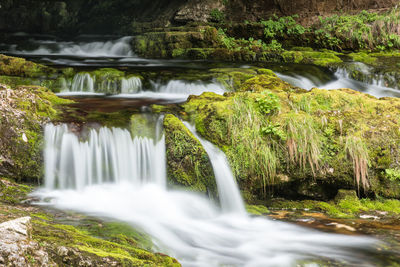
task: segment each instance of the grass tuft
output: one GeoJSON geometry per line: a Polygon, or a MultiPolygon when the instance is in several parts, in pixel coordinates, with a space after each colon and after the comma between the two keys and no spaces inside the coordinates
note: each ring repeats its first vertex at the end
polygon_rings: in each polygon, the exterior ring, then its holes
{"type": "Polygon", "coordinates": [[[345,140],[345,150],[348,155],[348,157],[352,160],[353,164],[354,176],[358,191],[360,190],[360,183],[365,191],[370,186],[368,178],[368,172],[369,158],[367,149],[361,138],[354,136],[347,136],[345,140]]]}

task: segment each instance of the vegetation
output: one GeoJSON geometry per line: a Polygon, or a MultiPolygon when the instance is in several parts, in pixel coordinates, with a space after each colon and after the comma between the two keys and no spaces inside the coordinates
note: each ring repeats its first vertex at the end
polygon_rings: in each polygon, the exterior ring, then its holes
{"type": "Polygon", "coordinates": [[[399,18],[400,14],[400,10],[396,8],[387,13],[380,14],[372,12],[363,11],[355,15],[336,15],[328,17],[320,17],[320,23],[314,26],[315,32],[316,44],[322,47],[338,50],[342,50],[346,49],[351,50],[368,49],[381,51],[389,49],[393,49],[400,48],[400,22],[399,18]]]}
{"type": "MultiPolygon", "coordinates": [[[[348,196],[345,198],[335,201],[324,202],[311,200],[299,201],[290,201],[279,199],[270,200],[267,206],[270,211],[278,209],[298,210],[317,211],[325,213],[334,218],[353,218],[358,217],[363,214],[378,214],[375,212],[387,212],[389,216],[393,216],[396,217],[400,215],[400,201],[398,200],[379,199],[375,200],[367,199],[358,199],[354,192],[354,196],[348,196]]],[[[258,215],[260,214],[252,213],[258,215]]]]}
{"type": "Polygon", "coordinates": [[[208,155],[202,146],[200,142],[186,127],[178,118],[169,114],[164,117],[164,125],[167,155],[167,172],[169,181],[172,185],[179,186],[183,186],[189,190],[205,193],[214,198],[217,198],[217,189],[212,167],[208,155]]]}
{"type": "Polygon", "coordinates": [[[221,11],[218,9],[214,9],[210,11],[211,22],[213,22],[220,23],[224,21],[225,19],[225,14],[221,11]]]}
{"type": "Polygon", "coordinates": [[[47,89],[45,88],[33,86],[21,86],[15,89],[0,85],[0,97],[3,103],[0,107],[0,111],[3,116],[0,120],[0,150],[2,151],[0,165],[1,174],[9,177],[27,181],[38,181],[42,176],[42,142],[43,138],[42,133],[42,126],[49,118],[56,119],[60,116],[60,106],[71,103],[71,101],[59,98],[47,89]]]}
{"type": "Polygon", "coordinates": [[[361,183],[363,187],[365,189],[369,188],[368,173],[369,157],[367,149],[362,140],[358,137],[351,136],[347,136],[346,139],[345,149],[347,152],[350,158],[353,162],[354,175],[358,190],[361,183]]]}
{"type": "MultiPolygon", "coordinates": [[[[235,87],[237,91],[223,97],[208,93],[198,97],[192,97],[183,107],[196,123],[196,128],[204,137],[217,144],[226,152],[234,172],[248,200],[262,198],[274,195],[323,199],[329,199],[335,196],[338,189],[343,188],[358,190],[360,196],[368,192],[388,197],[400,197],[399,186],[394,171],[384,171],[397,168],[396,161],[399,151],[395,140],[399,140],[397,120],[390,118],[395,118],[396,108],[399,104],[397,99],[376,99],[368,95],[347,89],[330,91],[317,89],[309,91],[293,88],[266,70],[256,69],[253,75],[245,76],[252,71],[235,75],[235,87]]],[[[223,69],[217,72],[225,75],[223,69]]],[[[229,73],[236,73],[231,68],[229,73]]]]}

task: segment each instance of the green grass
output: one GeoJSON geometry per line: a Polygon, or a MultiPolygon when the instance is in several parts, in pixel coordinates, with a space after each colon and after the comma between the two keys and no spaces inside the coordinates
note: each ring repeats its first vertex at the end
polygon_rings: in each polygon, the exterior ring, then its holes
{"type": "Polygon", "coordinates": [[[257,177],[257,179],[261,181],[264,194],[266,194],[267,187],[274,182],[276,171],[279,161],[276,154],[273,141],[263,137],[260,133],[263,126],[267,124],[266,118],[260,114],[254,102],[250,100],[234,99],[233,109],[233,113],[228,119],[229,131],[232,144],[230,152],[230,157],[233,161],[234,171],[238,177],[243,176],[257,177]]]}

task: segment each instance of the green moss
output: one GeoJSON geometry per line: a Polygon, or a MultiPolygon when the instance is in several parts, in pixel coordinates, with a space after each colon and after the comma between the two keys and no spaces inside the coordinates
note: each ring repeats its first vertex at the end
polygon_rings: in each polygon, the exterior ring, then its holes
{"type": "Polygon", "coordinates": [[[267,89],[273,91],[287,91],[291,89],[292,87],[291,85],[283,81],[279,78],[271,71],[264,71],[263,74],[258,75],[245,81],[238,90],[238,91],[259,92],[257,93],[267,90],[267,89]]]}
{"type": "Polygon", "coordinates": [[[325,202],[308,200],[298,201],[292,201],[277,199],[269,201],[268,206],[271,210],[278,209],[298,210],[317,211],[325,213],[331,217],[340,218],[354,218],[366,213],[385,212],[392,216],[396,216],[400,214],[400,201],[391,199],[380,199],[376,200],[366,199],[358,199],[354,190],[352,194],[340,199],[336,199],[335,201],[325,202]]]}
{"type": "Polygon", "coordinates": [[[243,83],[247,80],[253,77],[258,73],[255,69],[246,69],[224,68],[219,68],[217,69],[211,69],[210,71],[213,75],[217,81],[218,81],[222,84],[227,88],[233,90],[231,91],[238,90],[243,83]]]}
{"type": "Polygon", "coordinates": [[[0,55],[0,75],[12,76],[27,77],[34,78],[32,77],[37,77],[46,76],[56,72],[51,68],[38,64],[28,61],[22,58],[13,57],[2,55],[0,55]]]}
{"type": "MultiPolygon", "coordinates": [[[[101,258],[108,258],[116,260],[122,265],[135,266],[181,266],[175,260],[168,257],[146,251],[138,248],[131,244],[123,244],[109,241],[91,236],[89,232],[81,230],[69,225],[64,225],[49,223],[42,220],[32,219],[33,229],[32,238],[42,244],[51,250],[52,248],[56,253],[58,246],[63,246],[71,248],[75,248],[95,262],[102,261],[101,258]]],[[[57,263],[57,258],[55,260],[57,263]]]]}
{"type": "Polygon", "coordinates": [[[360,62],[367,64],[373,65],[377,60],[377,58],[372,56],[369,54],[365,52],[360,52],[356,53],[351,53],[347,55],[351,58],[351,59],[355,61],[360,62]]]}
{"type": "Polygon", "coordinates": [[[247,212],[253,215],[257,215],[260,216],[269,214],[270,212],[267,207],[266,207],[262,205],[247,205],[246,208],[247,212]]]}
{"type": "Polygon", "coordinates": [[[207,154],[199,141],[185,126],[177,117],[167,114],[164,119],[164,125],[167,154],[167,170],[170,183],[188,188],[190,190],[206,193],[215,197],[217,194],[217,190],[213,173],[213,170],[207,154]]]}
{"type": "Polygon", "coordinates": [[[28,198],[28,194],[34,189],[32,187],[25,185],[17,184],[12,182],[8,180],[4,180],[0,179],[0,201],[5,203],[12,204],[17,204],[24,200],[28,198]]]}
{"type": "Polygon", "coordinates": [[[90,235],[113,242],[116,242],[121,244],[133,246],[148,250],[150,250],[154,247],[152,241],[149,236],[136,230],[128,224],[120,222],[103,222],[91,219],[85,221],[77,228],[87,231],[90,235]]]}
{"type": "Polygon", "coordinates": [[[156,139],[156,135],[154,130],[156,127],[157,120],[157,116],[153,116],[148,114],[135,114],[131,116],[130,123],[130,128],[132,136],[145,137],[156,139]]]}
{"type": "Polygon", "coordinates": [[[34,86],[21,86],[11,90],[7,88],[9,96],[4,103],[7,108],[3,110],[10,119],[6,120],[0,120],[0,147],[5,162],[4,166],[0,161],[1,168],[3,168],[7,174],[14,178],[22,179],[26,181],[38,181],[42,176],[42,146],[43,142],[42,129],[42,125],[50,119],[56,119],[60,116],[62,106],[72,102],[71,101],[59,98],[46,88],[34,86]]]}
{"type": "Polygon", "coordinates": [[[309,64],[313,64],[318,66],[322,66],[324,67],[344,62],[339,58],[337,53],[333,51],[325,50],[327,51],[287,51],[282,53],[282,56],[284,60],[284,62],[296,63],[309,64]]]}
{"type": "MultiPolygon", "coordinates": [[[[400,103],[398,99],[393,98],[377,99],[369,95],[348,89],[332,90],[314,89],[310,91],[294,88],[283,82],[269,71],[251,69],[245,75],[252,76],[241,83],[239,90],[245,92],[228,93],[224,97],[209,93],[191,97],[182,107],[194,122],[199,133],[217,145],[225,151],[241,187],[247,196],[263,199],[266,185],[275,195],[305,197],[303,196],[327,199],[333,198],[339,188],[357,189],[357,183],[365,193],[373,193],[390,198],[400,198],[400,183],[389,178],[384,170],[400,168],[397,160],[400,156],[400,136],[398,114],[400,103]],[[267,89],[271,91],[279,98],[280,111],[272,113],[259,112],[257,101],[267,89]],[[304,184],[309,185],[312,189],[304,191],[304,184]],[[320,193],[311,195],[311,191],[320,193]]],[[[223,72],[235,72],[235,68],[223,72]]]]}

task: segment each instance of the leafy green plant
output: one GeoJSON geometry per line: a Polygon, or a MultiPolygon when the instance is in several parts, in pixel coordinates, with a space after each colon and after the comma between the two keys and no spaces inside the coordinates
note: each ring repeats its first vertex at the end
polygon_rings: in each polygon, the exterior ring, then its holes
{"type": "Polygon", "coordinates": [[[213,22],[220,23],[224,21],[225,19],[225,14],[221,11],[220,10],[215,8],[216,9],[211,10],[210,15],[211,21],[213,22]]]}
{"type": "Polygon", "coordinates": [[[282,140],[286,140],[286,135],[284,131],[281,128],[279,124],[274,124],[270,123],[263,127],[261,129],[261,134],[265,136],[269,136],[278,137],[278,139],[282,140]]]}
{"type": "Polygon", "coordinates": [[[264,95],[261,97],[256,98],[256,102],[258,105],[259,110],[264,114],[269,115],[274,112],[279,110],[280,108],[280,101],[279,97],[270,91],[268,90],[267,90],[262,93],[264,95]]]}
{"type": "Polygon", "coordinates": [[[229,126],[229,133],[233,149],[228,151],[228,155],[232,162],[232,167],[237,177],[254,177],[256,182],[263,188],[263,194],[266,195],[268,186],[274,182],[279,162],[276,149],[276,140],[267,138],[260,134],[262,127],[267,124],[265,116],[262,116],[253,101],[248,99],[236,98],[232,107],[233,114],[228,117],[227,123],[229,126]]]}
{"type": "Polygon", "coordinates": [[[228,37],[224,29],[220,28],[218,30],[218,34],[222,42],[227,49],[235,49],[233,48],[237,47],[237,42],[235,38],[233,37],[228,37]]]}
{"type": "Polygon", "coordinates": [[[307,30],[306,28],[296,22],[295,18],[299,18],[296,15],[292,16],[281,17],[279,18],[275,15],[267,21],[261,21],[261,23],[264,27],[264,34],[267,39],[273,39],[278,37],[282,38],[286,35],[291,36],[296,36],[304,34],[307,30]]]}
{"type": "Polygon", "coordinates": [[[400,48],[400,10],[396,8],[387,13],[380,14],[363,11],[355,15],[335,15],[328,17],[319,17],[319,24],[314,26],[315,40],[317,45],[338,50],[349,49],[357,50],[358,49],[371,49],[381,51],[396,48],[400,48]]]}
{"type": "Polygon", "coordinates": [[[400,170],[396,168],[397,169],[386,169],[385,171],[385,175],[389,180],[394,181],[400,181],[400,170]]]}

